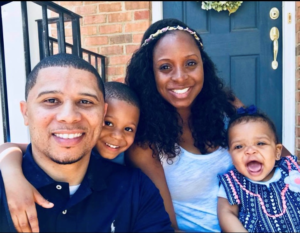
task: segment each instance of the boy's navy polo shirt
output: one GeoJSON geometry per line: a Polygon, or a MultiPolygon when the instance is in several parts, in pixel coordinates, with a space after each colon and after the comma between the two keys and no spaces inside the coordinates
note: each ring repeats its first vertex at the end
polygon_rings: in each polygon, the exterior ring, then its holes
{"type": "MultiPolygon", "coordinates": [[[[138,169],[124,166],[107,161],[100,156],[95,149],[92,152],[87,172],[78,190],[70,197],[68,183],[56,182],[45,173],[33,160],[30,143],[24,155],[22,165],[24,174],[28,181],[48,200],[54,203],[54,207],[49,209],[43,208],[36,204],[39,223],[40,232],[141,232],[145,231],[152,232],[174,232],[169,217],[164,208],[163,201],[158,190],[149,178],[138,169]]],[[[16,232],[10,215],[8,209],[2,177],[0,172],[0,232],[16,232]]]]}

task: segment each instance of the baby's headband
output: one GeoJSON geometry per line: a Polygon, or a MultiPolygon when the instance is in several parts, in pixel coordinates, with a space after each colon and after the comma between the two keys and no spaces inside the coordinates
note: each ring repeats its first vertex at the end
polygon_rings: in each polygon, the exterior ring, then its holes
{"type": "Polygon", "coordinates": [[[246,107],[241,107],[237,109],[237,114],[241,115],[246,114],[252,115],[253,114],[257,113],[257,107],[254,105],[249,105],[251,106],[244,108],[246,107]]]}
{"type": "Polygon", "coordinates": [[[148,39],[145,40],[141,47],[145,46],[146,45],[151,41],[153,40],[159,35],[167,31],[178,30],[189,32],[190,34],[194,36],[195,40],[197,40],[200,44],[202,49],[203,47],[203,45],[196,33],[190,29],[188,27],[184,28],[178,25],[177,27],[169,26],[166,27],[162,29],[157,30],[156,33],[150,35],[148,39]]]}

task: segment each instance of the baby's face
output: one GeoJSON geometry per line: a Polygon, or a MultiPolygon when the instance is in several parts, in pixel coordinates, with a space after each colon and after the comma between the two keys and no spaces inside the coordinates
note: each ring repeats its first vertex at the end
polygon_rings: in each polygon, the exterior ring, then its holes
{"type": "Polygon", "coordinates": [[[248,122],[242,122],[237,124],[230,128],[229,135],[229,151],[231,155],[234,165],[239,172],[250,179],[254,181],[268,181],[272,177],[274,173],[274,169],[275,161],[280,159],[282,146],[281,144],[275,144],[275,137],[273,133],[269,127],[267,123],[260,121],[250,121],[248,122]]]}
{"type": "Polygon", "coordinates": [[[130,104],[124,101],[119,100],[115,99],[110,99],[107,101],[108,105],[107,112],[104,119],[104,125],[101,132],[100,137],[96,145],[97,149],[102,156],[107,159],[113,159],[122,152],[126,150],[131,146],[134,141],[135,136],[138,124],[140,111],[137,107],[130,104]]]}

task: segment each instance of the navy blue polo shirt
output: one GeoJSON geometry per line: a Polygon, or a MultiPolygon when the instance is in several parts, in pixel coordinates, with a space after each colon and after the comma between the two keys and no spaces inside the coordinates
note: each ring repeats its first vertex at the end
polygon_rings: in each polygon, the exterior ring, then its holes
{"type": "MultiPolygon", "coordinates": [[[[43,208],[36,204],[39,223],[40,232],[146,232],[174,232],[169,217],[164,208],[163,201],[157,188],[147,176],[138,169],[124,166],[108,161],[102,158],[95,149],[93,149],[87,171],[81,184],[77,191],[70,197],[68,183],[58,182],[49,177],[35,162],[32,156],[31,145],[30,143],[23,158],[22,166],[24,174],[28,181],[48,200],[54,203],[54,207],[49,209],[43,208]]],[[[16,232],[8,209],[2,177],[0,172],[0,232],[16,232]]]]}

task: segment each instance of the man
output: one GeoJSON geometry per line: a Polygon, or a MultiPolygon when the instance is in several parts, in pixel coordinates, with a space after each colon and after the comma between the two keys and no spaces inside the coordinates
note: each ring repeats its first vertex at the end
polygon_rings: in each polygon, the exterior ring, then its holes
{"type": "MultiPolygon", "coordinates": [[[[102,81],[98,73],[90,64],[78,57],[68,54],[61,54],[45,58],[30,73],[26,82],[26,102],[21,102],[21,111],[23,115],[25,125],[29,126],[31,141],[23,158],[22,166],[25,177],[45,198],[54,203],[54,207],[48,209],[37,206],[37,213],[40,232],[56,232],[112,232],[173,231],[168,215],[164,209],[163,201],[153,183],[139,170],[112,163],[101,158],[93,148],[100,134],[107,106],[104,102],[104,89],[102,81]]],[[[11,232],[15,231],[6,200],[5,191],[1,174],[0,175],[0,232],[11,232]]]]}

